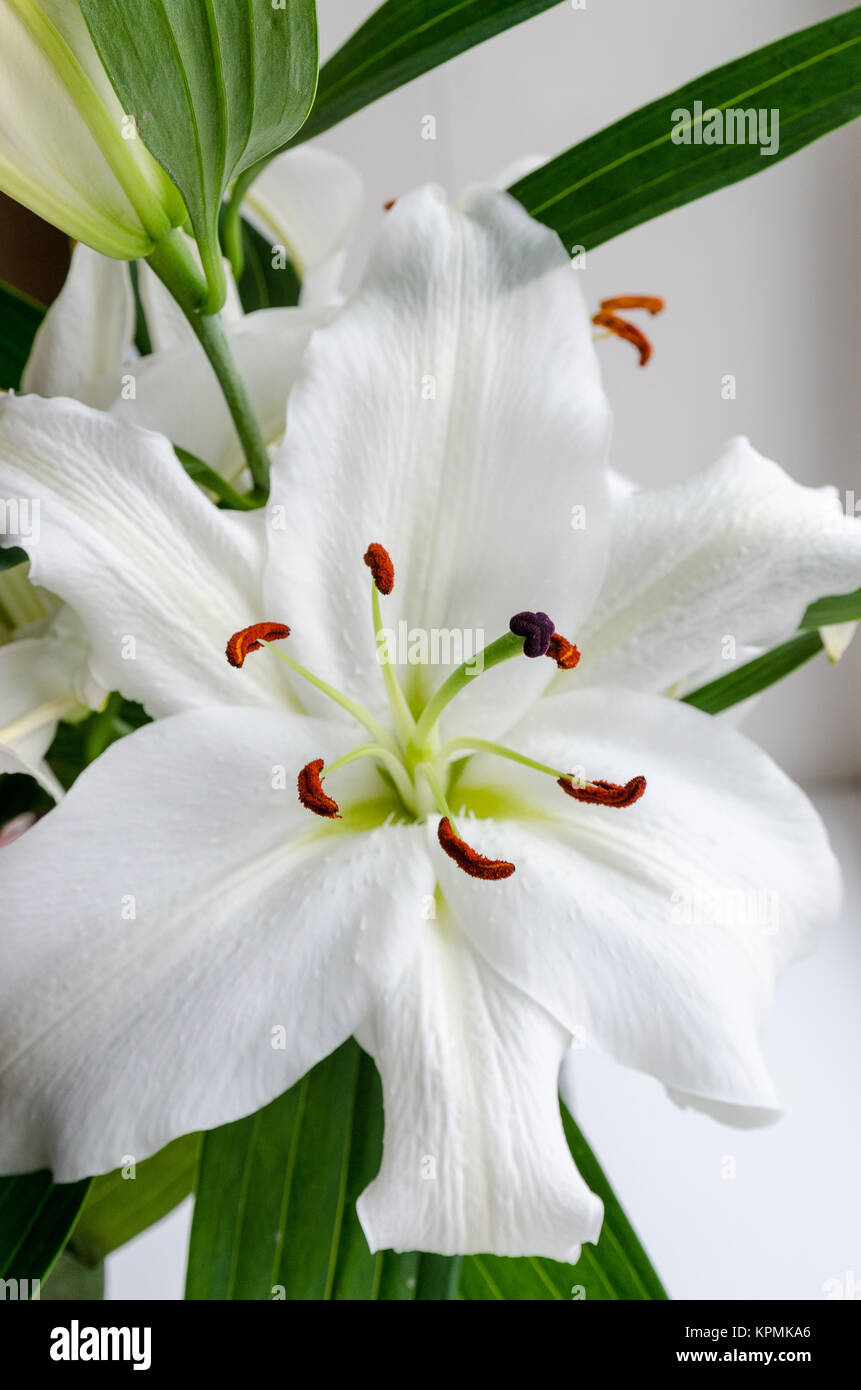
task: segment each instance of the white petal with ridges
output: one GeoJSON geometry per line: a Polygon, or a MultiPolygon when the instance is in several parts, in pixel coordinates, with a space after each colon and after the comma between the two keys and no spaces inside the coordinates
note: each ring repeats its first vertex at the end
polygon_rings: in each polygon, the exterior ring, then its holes
{"type": "Polygon", "coordinates": [[[185,473],[166,438],[128,427],[70,400],[0,397],[0,496],[38,500],[40,533],[36,542],[20,537],[31,557],[31,578],[71,604],[86,630],[92,676],[106,689],[116,689],[143,703],[153,716],[207,703],[282,703],[287,697],[281,664],[264,653],[239,672],[228,666],[223,650],[232,633],[255,622],[281,617],[264,611],[261,590],[265,522],[261,513],[238,514],[215,508],[185,473]]]}
{"type": "MultiPolygon", "coordinates": [[[[387,217],[362,290],[313,340],[291,397],[286,440],[273,461],[272,503],[283,508],[284,530],[272,535],[267,595],[289,592],[294,601],[296,654],[327,679],[379,708],[385,704],[369,611],[369,577],[361,558],[370,541],[382,542],[394,559],[395,593],[383,603],[382,623],[396,631],[400,620],[432,637],[434,630],[478,646],[507,631],[511,615],[523,609],[545,609],[564,633],[584,619],[598,588],[604,563],[606,486],[603,466],[609,423],[579,284],[558,239],[505,194],[477,191],[462,212],[449,207],[436,190],[424,189],[400,199],[387,217]]],[[[467,727],[499,728],[514,719],[554,675],[551,662],[520,660],[482,677],[457,701],[457,720],[467,727]]],[[[439,665],[403,665],[398,671],[417,703],[442,681],[451,664],[441,640],[439,665]]]]}
{"type": "Polygon", "coordinates": [[[575,637],[584,655],[577,673],[581,684],[617,684],[660,692],[676,685],[690,690],[692,676],[722,658],[729,637],[740,647],[769,647],[791,637],[809,604],[822,596],[848,592],[861,586],[861,521],[845,516],[834,489],[803,487],[741,438],[732,440],[716,463],[690,479],[658,492],[640,491],[616,501],[613,512],[610,559],[605,582],[589,620],[575,637]]]}
{"type": "MultiPolygon", "coordinates": [[[[130,368],[135,394],[116,398],[109,413],[123,423],[157,431],[198,457],[235,485],[241,484],[245,473],[245,460],[239,437],[214,373],[197,340],[143,358],[130,368]]],[[[284,432],[288,396],[313,330],[322,319],[318,311],[284,309],[260,311],[249,315],[228,330],[230,344],[263,436],[268,445],[279,442],[284,432]]]]}
{"type": "Polygon", "coordinates": [[[0,1172],[50,1167],[59,1182],[114,1168],[130,1153],[140,1160],[180,1134],[225,1123],[256,1110],[282,1092],[351,1034],[381,994],[394,986],[416,947],[422,901],[434,888],[422,827],[383,826],[353,835],[313,817],[295,799],[295,772],[312,757],[349,746],[345,727],[256,710],[210,710],[159,721],[115,744],[84,772],[61,806],[0,855],[4,925],[0,949],[0,1172]]]}
{"type": "Polygon", "coordinates": [[[778,968],[812,948],[820,928],[833,919],[839,906],[840,876],[820,820],[805,797],[766,756],[728,725],[664,698],[600,689],[544,701],[508,738],[509,745],[548,765],[621,784],[639,773],[648,779],[644,797],[624,810],[579,803],[568,798],[549,777],[487,757],[476,760],[459,784],[454,798],[469,803],[470,786],[491,783],[524,804],[497,802],[495,821],[461,818],[461,833],[480,853],[514,861],[516,873],[502,884],[476,883],[445,862],[440,881],[475,944],[496,969],[570,1028],[626,1065],[654,1073],[669,1086],[714,1100],[768,1110],[777,1102],[759,1047],[778,968]]]}
{"type": "MultiPolygon", "coordinates": [[[[470,945],[461,926],[441,903],[436,917],[418,927],[418,949],[412,965],[359,1031],[359,1040],[372,1054],[382,1075],[385,1119],[384,1150],[380,1173],[358,1200],[357,1210],[371,1249],[422,1250],[446,1255],[484,1252],[505,1255],[542,1255],[562,1261],[576,1262],[581,1242],[598,1240],[603,1204],[588,1190],[573,1162],[562,1129],[557,1090],[558,1070],[569,1040],[566,1032],[540,1006],[504,981],[470,945]]],[[[499,885],[482,883],[491,892],[499,885]]]]}
{"type": "Polygon", "coordinates": [[[106,408],[114,394],[118,373],[133,341],[135,309],[128,267],[80,244],[75,247],[65,285],[38,329],[21,381],[21,392],[34,392],[43,396],[67,396],[99,408],[106,408]]]}

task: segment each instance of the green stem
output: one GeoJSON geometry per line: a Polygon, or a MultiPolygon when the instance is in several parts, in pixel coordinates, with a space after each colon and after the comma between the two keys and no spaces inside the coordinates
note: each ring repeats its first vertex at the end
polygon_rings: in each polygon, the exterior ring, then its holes
{"type": "Polygon", "coordinates": [[[175,229],[157,242],[147,259],[150,266],[163,282],[186,316],[190,318],[192,314],[198,314],[206,299],[207,287],[205,279],[197,265],[184,235],[179,229],[175,229]]]}
{"type": "Polygon", "coordinates": [[[182,233],[175,231],[159,242],[149,258],[149,264],[166,286],[182,310],[205,352],[218,380],[239,437],[255,487],[264,497],[269,494],[269,460],[268,453],[219,313],[211,315],[200,311],[208,296],[207,284],[197,267],[182,233]]]}
{"type": "Polygon", "coordinates": [[[244,382],[240,374],[220,315],[209,316],[194,314],[188,317],[216,375],[239,437],[255,489],[266,498],[269,490],[269,458],[267,448],[251,405],[244,382]]]}
{"type": "Polygon", "coordinates": [[[462,664],[447,678],[431,698],[420,715],[408,751],[417,761],[425,755],[425,741],[445,708],[478,675],[509,659],[523,654],[524,638],[509,631],[486,647],[481,652],[482,664],[476,668],[476,658],[462,664]]]}
{"type": "Polygon", "coordinates": [[[238,493],[222,476],[192,453],[174,444],[174,451],[189,477],[203,487],[214,493],[232,509],[239,510],[254,510],[263,505],[266,499],[258,493],[244,494],[238,493]]]}
{"type": "Polygon", "coordinates": [[[223,250],[231,265],[234,277],[238,285],[244,269],[244,253],[241,211],[242,201],[242,193],[240,186],[243,176],[241,175],[234,186],[229,199],[224,206],[222,213],[221,230],[221,238],[223,250]]]}
{"type": "Polygon", "coordinates": [[[417,769],[424,777],[443,815],[448,818],[454,833],[458,838],[462,838],[440,781],[430,764],[423,762],[418,764],[417,769]]]}

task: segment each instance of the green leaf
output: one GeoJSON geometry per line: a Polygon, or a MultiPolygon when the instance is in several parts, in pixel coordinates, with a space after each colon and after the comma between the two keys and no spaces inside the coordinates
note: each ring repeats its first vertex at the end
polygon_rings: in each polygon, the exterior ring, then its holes
{"type": "Polygon", "coordinates": [[[709,714],[714,715],[754,695],[788,675],[822,650],[822,641],[817,631],[809,631],[796,636],[785,643],[731,671],[726,675],[703,686],[683,697],[685,701],[709,714]]]}
{"type": "MultiPolygon", "coordinates": [[[[28,298],[0,282],[0,390],[17,389],[37,331],[45,313],[44,309],[28,298]]],[[[0,555],[0,568],[7,568],[0,555]]]]}
{"type": "Polygon", "coordinates": [[[14,546],[0,550],[0,573],[12,568],[28,560],[27,552],[20,547],[14,546]]]}
{"type": "Polygon", "coordinates": [[[256,1114],[207,1134],[203,1142],[192,1231],[186,1298],[204,1300],[446,1300],[462,1297],[569,1298],[573,1284],[585,1284],[591,1297],[664,1298],[663,1290],[589,1149],[570,1117],[562,1116],[573,1154],[588,1184],[603,1197],[608,1218],[597,1252],[587,1246],[579,1266],[571,1268],[548,1261],[502,1260],[490,1256],[460,1261],[427,1254],[370,1253],[356,1213],[356,1199],[378,1171],[382,1150],[383,1111],[380,1081],[373,1062],[352,1040],[324,1061],[290,1091],[256,1114]],[[489,1270],[493,1287],[503,1292],[487,1293],[489,1270]]]}
{"type": "Polygon", "coordinates": [[[598,1245],[584,1244],[579,1262],[573,1266],[542,1258],[512,1258],[484,1255],[464,1258],[460,1281],[460,1298],[472,1301],[534,1301],[584,1299],[588,1301],[622,1300],[626,1301],[665,1300],[667,1296],[609,1184],[583,1135],[566,1109],[562,1106],[562,1118],[567,1140],[578,1169],[591,1190],[601,1197],[606,1210],[598,1245]]]}
{"type": "Polygon", "coordinates": [[[94,1179],[69,1241],[69,1250],[86,1265],[99,1265],[109,1254],[164,1217],[192,1191],[202,1136],[193,1134],[174,1141],[156,1154],[137,1165],[134,1178],[123,1176],[123,1168],[94,1179]]]}
{"type": "MultiPolygon", "coordinates": [[[[572,148],[517,183],[509,190],[534,217],[556,230],[567,246],[591,249],[645,221],[767,168],[861,113],[861,6],[791,35],[717,69],[638,110],[572,148]],[[671,138],[674,110],[694,111],[694,102],[701,102],[704,114],[710,108],[779,109],[779,150],[772,156],[762,154],[759,144],[674,144],[671,138]]],[[[692,139],[702,134],[703,121],[692,123],[692,139]]]]}
{"type": "Polygon", "coordinates": [[[861,619],[861,588],[851,593],[844,595],[826,597],[815,602],[809,606],[800,624],[802,629],[813,629],[861,619]]]}
{"type": "Polygon", "coordinates": [[[59,1256],[88,1191],[89,1179],[72,1184],[54,1185],[49,1172],[40,1172],[0,1179],[0,1279],[26,1281],[45,1279],[59,1256]]]}
{"type": "Polygon", "coordinates": [[[310,139],[400,86],[479,43],[552,7],[561,0],[389,0],[378,8],[321,69],[317,95],[311,114],[294,143],[310,139]]]}
{"type": "Polygon", "coordinates": [[[101,1301],[104,1297],[104,1267],[101,1263],[93,1265],[85,1264],[68,1252],[68,1248],[60,1256],[49,1277],[40,1292],[40,1301],[101,1301]]]}
{"type": "Polygon", "coordinates": [[[355,1200],[379,1167],[382,1138],[381,1092],[375,1066],[354,1042],[347,1042],[286,1093],[256,1114],[206,1134],[203,1141],[191,1235],[186,1298],[194,1300],[334,1300],[409,1299],[414,1297],[423,1264],[418,1255],[370,1254],[356,1215],[355,1200]]]}
{"type": "Polygon", "coordinates": [[[80,0],[85,19],[105,68],[127,114],[134,115],[143,141],[174,181],[183,196],[198,242],[210,290],[209,311],[223,304],[224,280],[216,227],[223,196],[231,179],[287,142],[301,126],[312,106],[317,78],[316,8],[312,0],[287,0],[283,9],[266,0],[140,0],[132,7],[124,0],[80,0]]]}
{"type": "Polygon", "coordinates": [[[266,308],[281,307],[293,307],[298,305],[301,288],[301,281],[293,264],[287,259],[284,268],[274,268],[272,249],[270,243],[243,218],[241,228],[243,251],[243,270],[238,285],[241,303],[246,313],[266,308]]]}

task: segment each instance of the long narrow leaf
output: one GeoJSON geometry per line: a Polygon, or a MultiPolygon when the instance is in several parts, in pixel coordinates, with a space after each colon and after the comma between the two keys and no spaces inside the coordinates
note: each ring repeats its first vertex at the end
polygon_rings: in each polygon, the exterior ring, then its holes
{"type": "Polygon", "coordinates": [[[684,701],[710,714],[714,715],[758,693],[792,672],[822,650],[822,641],[817,631],[803,632],[787,642],[731,671],[726,675],[703,686],[685,696],[684,701]]]}
{"type": "Polygon", "coordinates": [[[710,72],[638,110],[577,145],[515,184],[510,191],[535,218],[555,229],[567,246],[590,249],[652,218],[764,170],[861,113],[861,6],[802,30],[710,72]],[[704,143],[710,111],[728,109],[779,114],[778,149],[769,155],[759,143],[704,143]],[[690,112],[687,130],[691,143],[673,143],[673,131],[683,129],[673,113],[690,112]]]}
{"type": "Polygon", "coordinates": [[[18,1282],[20,1288],[34,1280],[44,1280],[59,1256],[87,1194],[89,1180],[55,1186],[48,1172],[40,1172],[0,1179],[0,1279],[18,1282]]]}
{"type": "Polygon", "coordinates": [[[436,1255],[370,1253],[356,1213],[356,1199],[377,1172],[381,1158],[383,1118],[380,1082],[373,1062],[351,1041],[334,1053],[290,1091],[257,1114],[208,1134],[204,1139],[190,1249],[187,1297],[192,1299],[381,1300],[448,1300],[460,1298],[570,1298],[572,1286],[583,1285],[589,1297],[664,1298],[663,1290],[592,1154],[570,1117],[563,1117],[573,1154],[587,1182],[604,1200],[607,1217],[599,1246],[587,1248],[579,1265],[573,1268],[546,1261],[479,1259],[454,1260],[436,1255]]]}
{"type": "Polygon", "coordinates": [[[110,1254],[166,1215],[191,1192],[200,1148],[201,1135],[190,1135],[174,1141],[154,1156],[138,1164],[133,1174],[122,1168],[94,1179],[69,1241],[69,1250],[80,1262],[95,1267],[110,1254]]]}
{"type": "Polygon", "coordinates": [[[802,629],[813,629],[861,619],[861,588],[851,593],[844,595],[826,597],[815,602],[808,607],[800,625],[802,629]]]}
{"type": "Polygon", "coordinates": [[[628,1301],[664,1301],[667,1296],[606,1178],[574,1120],[563,1107],[562,1117],[568,1143],[579,1170],[589,1186],[604,1201],[605,1215],[598,1245],[584,1245],[579,1263],[572,1266],[545,1259],[516,1259],[484,1255],[464,1259],[460,1280],[460,1297],[472,1301],[596,1301],[621,1300],[628,1301]]]}
{"type": "Polygon", "coordinates": [[[377,9],[321,69],[317,95],[310,116],[293,143],[304,141],[322,132],[391,91],[475,45],[554,6],[561,0],[389,0],[377,9]]]}

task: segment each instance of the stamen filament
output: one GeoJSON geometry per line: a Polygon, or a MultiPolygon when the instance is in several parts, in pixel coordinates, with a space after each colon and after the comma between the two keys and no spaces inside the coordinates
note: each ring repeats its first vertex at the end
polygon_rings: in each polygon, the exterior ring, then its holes
{"type": "MultiPolygon", "coordinates": [[[[407,703],[406,698],[389,660],[385,659],[380,662],[384,681],[398,732],[404,746],[408,745],[415,732],[416,723],[407,703]]],[[[380,655],[379,635],[383,628],[380,605],[380,597],[376,582],[372,580],[371,588],[372,612],[375,639],[378,643],[377,650],[380,655]]]]}
{"type": "Polygon", "coordinates": [[[393,740],[380,722],[359,704],[306,669],[281,650],[265,641],[264,646],[296,673],[348,712],[372,734],[395,758],[399,755],[393,740]]]}
{"type": "Polygon", "coordinates": [[[453,814],[449,806],[441,783],[434,769],[427,762],[420,762],[416,770],[421,772],[425,778],[437,803],[439,809],[448,820],[455,835],[458,839],[462,839],[453,814]]]}
{"type": "Polygon", "coordinates": [[[366,744],[358,747],[325,766],[324,772],[327,777],[353,762],[366,758],[374,758],[383,762],[390,772],[405,805],[410,809],[414,803],[413,790],[400,759],[380,744],[366,744]]]}
{"type": "MultiPolygon", "coordinates": [[[[477,678],[475,657],[452,672],[427,703],[417,722],[413,736],[407,747],[408,754],[419,762],[424,755],[427,739],[445,707],[470,683],[477,678]]],[[[524,641],[522,636],[509,632],[497,639],[482,650],[480,671],[484,672],[505,661],[523,655],[524,641]]]]}
{"type": "Polygon", "coordinates": [[[476,752],[483,752],[501,757],[557,779],[561,777],[570,777],[571,774],[544,764],[497,743],[477,738],[462,737],[450,740],[441,748],[438,755],[441,759],[446,758],[455,751],[471,749],[476,752]]]}

